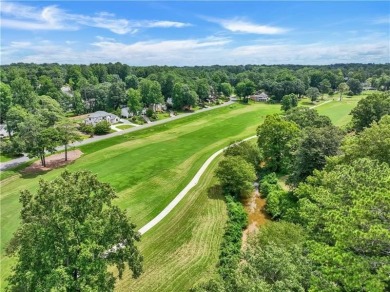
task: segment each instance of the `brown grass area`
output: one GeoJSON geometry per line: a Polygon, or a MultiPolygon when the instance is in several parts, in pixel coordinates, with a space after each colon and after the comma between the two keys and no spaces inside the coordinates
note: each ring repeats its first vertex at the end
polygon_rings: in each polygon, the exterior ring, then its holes
{"type": "Polygon", "coordinates": [[[25,169],[24,172],[29,173],[34,173],[48,171],[68,164],[79,158],[83,154],[80,150],[76,150],[68,151],[68,159],[69,160],[65,161],[65,153],[61,153],[52,155],[46,157],[46,167],[41,166],[41,161],[39,160],[35,162],[30,166],[25,169]]]}

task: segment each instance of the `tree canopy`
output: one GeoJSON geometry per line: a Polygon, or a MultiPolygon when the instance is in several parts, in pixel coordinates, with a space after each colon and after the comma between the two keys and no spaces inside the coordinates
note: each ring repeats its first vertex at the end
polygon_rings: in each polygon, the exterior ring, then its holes
{"type": "Polygon", "coordinates": [[[121,278],[127,264],[132,271],[134,277],[138,277],[142,271],[142,257],[136,247],[134,242],[139,241],[140,237],[124,211],[113,205],[112,201],[116,196],[114,191],[109,184],[99,182],[96,176],[89,172],[83,171],[71,173],[66,171],[51,182],[41,180],[36,195],[27,190],[21,192],[20,201],[22,205],[21,216],[21,224],[7,248],[8,254],[15,255],[17,260],[13,273],[9,279],[9,290],[14,291],[113,291],[116,278],[113,273],[107,271],[108,265],[115,265],[121,278]]]}

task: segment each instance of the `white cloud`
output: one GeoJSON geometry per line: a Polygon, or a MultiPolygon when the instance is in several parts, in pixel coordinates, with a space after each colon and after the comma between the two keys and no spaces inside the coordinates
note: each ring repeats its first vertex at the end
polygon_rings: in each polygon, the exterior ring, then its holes
{"type": "Polygon", "coordinates": [[[226,29],[232,32],[239,33],[246,33],[253,34],[268,35],[281,34],[285,33],[289,30],[281,27],[266,25],[256,24],[239,18],[227,19],[205,18],[207,20],[211,22],[217,23],[226,29]]]}
{"type": "Polygon", "coordinates": [[[24,30],[73,30],[78,29],[82,26],[86,26],[106,29],[117,34],[121,34],[135,33],[141,28],[153,28],[157,27],[164,28],[180,28],[190,26],[190,24],[181,22],[162,20],[154,20],[132,21],[121,18],[117,18],[114,14],[107,12],[99,12],[92,16],[86,15],[68,13],[64,10],[52,5],[40,8],[14,3],[1,2],[0,10],[2,14],[1,21],[2,27],[24,30]]]}
{"type": "Polygon", "coordinates": [[[379,17],[377,18],[372,21],[373,24],[385,24],[389,25],[390,23],[390,15],[387,16],[381,17],[379,17]]]}
{"type": "Polygon", "coordinates": [[[147,22],[143,25],[146,27],[158,27],[165,28],[174,27],[179,28],[191,26],[191,24],[187,23],[178,22],[172,21],[149,21],[151,22],[147,22]]]}

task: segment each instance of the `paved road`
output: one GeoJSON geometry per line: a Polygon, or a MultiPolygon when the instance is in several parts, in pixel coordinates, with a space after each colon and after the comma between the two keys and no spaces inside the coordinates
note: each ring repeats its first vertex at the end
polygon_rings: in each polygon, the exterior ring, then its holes
{"type": "MultiPolygon", "coordinates": [[[[86,139],[82,141],[70,144],[68,148],[72,147],[76,147],[107,139],[113,137],[126,134],[132,132],[138,131],[142,129],[153,127],[153,126],[163,124],[179,119],[183,118],[187,116],[197,114],[203,112],[209,111],[218,108],[228,106],[234,103],[234,101],[230,101],[220,105],[202,109],[192,113],[186,113],[175,116],[168,119],[161,120],[147,124],[142,125],[137,127],[127,129],[102,136],[95,136],[91,138],[86,139]]],[[[14,167],[24,162],[30,161],[28,160],[30,159],[26,156],[15,159],[6,162],[0,163],[0,171],[6,170],[6,169],[14,167]]],[[[65,147],[61,146],[56,148],[57,151],[63,151],[65,147]]]]}

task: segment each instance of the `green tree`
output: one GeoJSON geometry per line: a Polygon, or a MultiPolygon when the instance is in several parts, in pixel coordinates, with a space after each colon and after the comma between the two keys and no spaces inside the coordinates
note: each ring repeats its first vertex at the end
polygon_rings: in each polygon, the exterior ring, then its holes
{"type": "Polygon", "coordinates": [[[0,123],[3,123],[6,118],[6,115],[12,104],[12,96],[11,89],[9,85],[2,82],[0,82],[0,123]]]}
{"type": "Polygon", "coordinates": [[[309,236],[309,256],[314,262],[315,271],[312,275],[312,291],[385,291],[388,287],[388,273],[390,266],[390,259],[388,255],[388,249],[390,245],[390,236],[388,228],[390,209],[390,194],[389,190],[390,168],[388,164],[381,164],[377,161],[366,159],[358,159],[349,164],[343,164],[327,167],[322,171],[317,171],[295,190],[295,194],[298,198],[300,223],[303,225],[309,236]]]}
{"type": "Polygon", "coordinates": [[[351,78],[347,81],[347,85],[348,85],[351,92],[355,95],[357,95],[361,93],[363,89],[361,82],[357,79],[351,78]]]}
{"type": "Polygon", "coordinates": [[[132,112],[135,114],[139,112],[143,107],[143,105],[141,101],[141,96],[139,90],[138,90],[131,88],[127,91],[127,96],[128,100],[127,104],[129,108],[130,112],[132,112]]]}
{"type": "Polygon", "coordinates": [[[163,96],[161,92],[161,88],[160,84],[156,81],[153,81],[148,79],[144,79],[140,82],[139,86],[143,104],[147,106],[154,104],[162,103],[164,101],[163,96]]]}
{"type": "Polygon", "coordinates": [[[126,88],[128,89],[132,88],[133,89],[138,89],[138,86],[139,84],[137,76],[136,76],[132,74],[131,74],[127,76],[126,75],[125,80],[126,88]]]}
{"type": "Polygon", "coordinates": [[[318,89],[319,88],[313,87],[311,87],[307,89],[305,94],[310,98],[312,102],[315,102],[321,94],[320,93],[318,89]]]}
{"type": "Polygon", "coordinates": [[[322,98],[324,94],[328,94],[331,90],[331,84],[329,80],[327,79],[325,79],[321,81],[319,85],[319,89],[322,95],[322,98]]]}
{"type": "Polygon", "coordinates": [[[225,82],[220,84],[222,94],[226,97],[230,97],[233,93],[233,88],[230,83],[225,82]]]}
{"type": "Polygon", "coordinates": [[[224,152],[225,157],[232,156],[237,156],[241,157],[249,163],[253,165],[254,166],[256,170],[259,166],[261,161],[261,154],[258,147],[253,143],[249,141],[246,141],[242,142],[233,142],[224,152]]]}
{"type": "Polygon", "coordinates": [[[176,83],[173,90],[173,95],[172,99],[173,103],[173,107],[176,109],[181,109],[190,107],[195,106],[198,101],[198,97],[195,91],[191,90],[191,88],[186,84],[180,83],[176,83]]]}
{"type": "Polygon", "coordinates": [[[356,136],[349,136],[343,141],[343,145],[341,146],[342,154],[335,159],[340,163],[344,163],[348,164],[360,158],[364,158],[365,157],[389,164],[390,166],[390,115],[385,115],[378,123],[374,121],[370,128],[366,128],[356,136]]]}
{"type": "Polygon", "coordinates": [[[13,106],[7,111],[6,120],[6,124],[7,130],[11,139],[15,133],[19,131],[19,126],[17,126],[27,118],[28,114],[27,110],[20,106],[21,105],[15,105],[17,106],[13,106]]]}
{"type": "Polygon", "coordinates": [[[283,96],[281,103],[282,103],[281,109],[284,111],[286,111],[294,107],[297,107],[298,103],[298,99],[296,95],[292,93],[292,94],[287,95],[283,96]]]}
{"type": "Polygon", "coordinates": [[[36,157],[40,158],[42,166],[46,167],[46,153],[48,152],[52,153],[55,152],[55,147],[59,145],[58,135],[58,131],[53,127],[48,127],[42,118],[43,117],[28,114],[24,120],[24,121],[18,124],[18,132],[15,140],[23,151],[27,153],[29,157],[36,157]]]}
{"type": "Polygon", "coordinates": [[[386,115],[390,115],[390,92],[385,92],[383,93],[377,93],[371,94],[365,98],[359,101],[356,107],[351,111],[353,128],[358,132],[362,131],[365,128],[370,126],[374,121],[378,123],[382,116],[386,115]]]}
{"type": "Polygon", "coordinates": [[[310,288],[311,264],[305,253],[304,244],[305,234],[299,226],[289,223],[270,223],[261,228],[259,232],[249,239],[247,246],[243,253],[239,266],[235,274],[235,281],[237,284],[236,291],[306,291],[310,288]]]}
{"type": "Polygon", "coordinates": [[[257,130],[258,142],[259,147],[264,157],[266,163],[266,167],[272,171],[279,172],[284,172],[290,169],[293,159],[292,154],[293,144],[300,134],[300,130],[296,123],[285,120],[277,114],[272,115],[268,115],[263,124],[259,126],[257,130]]]}
{"type": "Polygon", "coordinates": [[[133,277],[138,277],[142,271],[142,257],[136,247],[134,242],[139,241],[140,237],[124,211],[113,205],[111,201],[117,197],[112,187],[106,183],[99,182],[96,176],[89,172],[83,171],[72,173],[66,171],[51,182],[40,180],[38,191],[35,195],[26,190],[21,192],[20,201],[22,205],[21,216],[22,222],[10,243],[7,250],[9,254],[17,256],[17,262],[9,279],[9,290],[14,291],[113,291],[116,278],[112,272],[108,272],[107,267],[114,264],[119,272],[120,279],[127,263],[133,273],[133,277]]]}
{"type": "Polygon", "coordinates": [[[292,174],[290,175],[288,180],[290,184],[296,186],[307,177],[312,174],[315,169],[320,170],[325,166],[327,157],[338,155],[340,146],[343,138],[343,132],[338,128],[334,126],[326,126],[328,127],[316,128],[306,128],[298,144],[292,169],[292,174]]]}
{"type": "Polygon", "coordinates": [[[343,82],[339,84],[337,88],[340,94],[339,99],[341,101],[342,101],[342,97],[343,93],[347,92],[349,91],[349,87],[347,83],[343,82]]]}
{"type": "Polygon", "coordinates": [[[308,127],[315,127],[317,128],[331,126],[332,124],[330,118],[326,116],[320,115],[318,113],[315,109],[311,109],[307,107],[297,107],[291,109],[286,112],[284,116],[287,121],[293,122],[297,124],[301,129],[308,127]]]}
{"type": "Polygon", "coordinates": [[[236,94],[241,98],[243,98],[243,100],[246,104],[248,101],[248,96],[254,93],[255,91],[255,85],[252,81],[247,79],[247,80],[239,82],[236,86],[235,89],[236,94]]]}
{"type": "Polygon", "coordinates": [[[67,148],[70,143],[77,141],[81,141],[82,138],[77,129],[77,125],[75,123],[68,119],[64,119],[57,124],[56,123],[56,128],[58,132],[58,141],[64,145],[65,155],[65,161],[69,160],[68,159],[68,150],[67,148]]]}
{"type": "Polygon", "coordinates": [[[196,83],[196,92],[199,98],[204,101],[209,98],[210,92],[210,86],[207,80],[208,79],[198,79],[196,83]]]}
{"type": "Polygon", "coordinates": [[[249,163],[240,157],[234,156],[228,156],[220,162],[216,171],[216,175],[220,181],[223,189],[227,194],[233,195],[239,198],[246,198],[250,196],[253,189],[253,183],[256,178],[256,173],[254,167],[249,163]]]}
{"type": "Polygon", "coordinates": [[[31,110],[35,108],[36,106],[37,95],[36,95],[32,86],[29,80],[26,79],[21,77],[17,77],[16,79],[11,82],[10,87],[11,85],[11,90],[13,97],[13,104],[15,105],[19,105],[27,109],[31,110]]]}
{"type": "Polygon", "coordinates": [[[125,83],[122,81],[117,81],[112,83],[111,82],[108,93],[108,98],[107,102],[110,109],[114,109],[114,110],[118,109],[119,106],[125,104],[126,102],[126,98],[125,83]]]}

